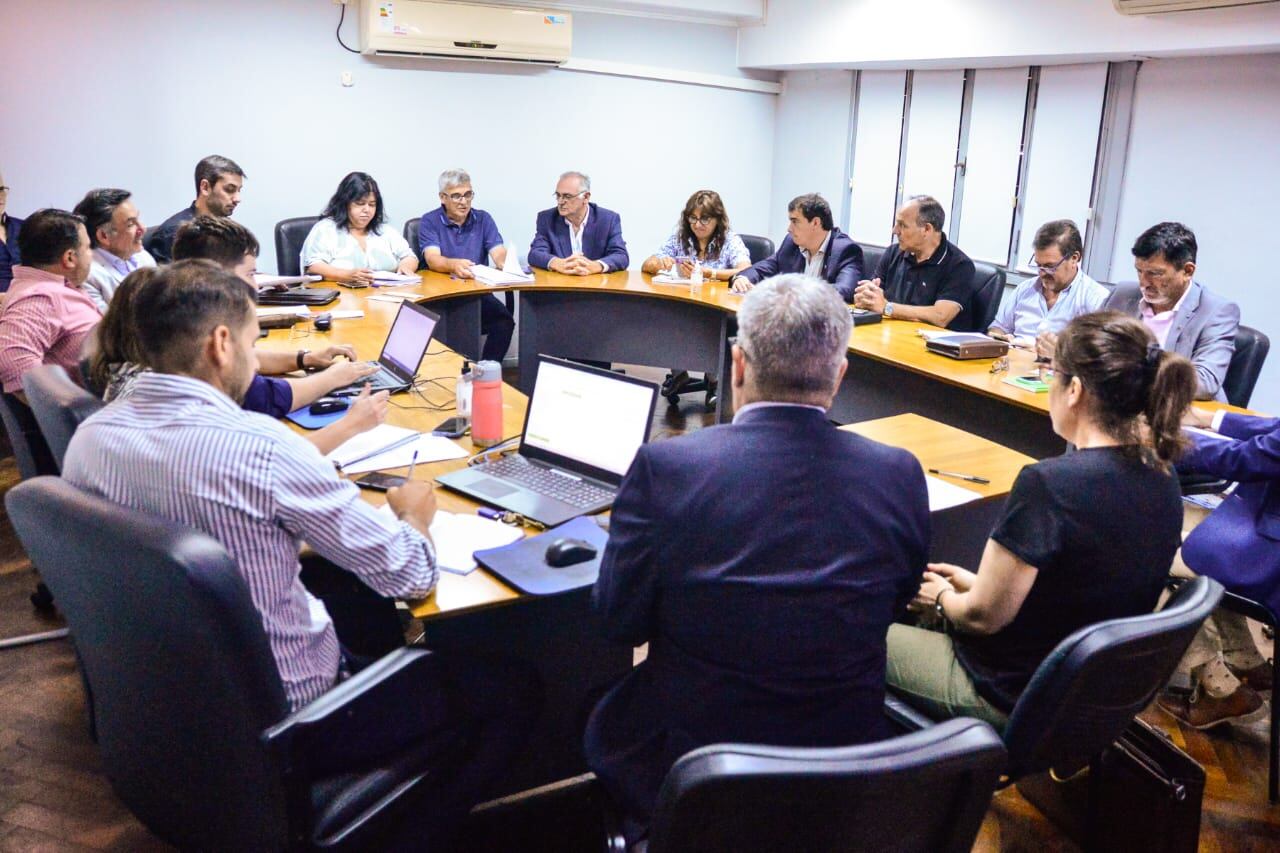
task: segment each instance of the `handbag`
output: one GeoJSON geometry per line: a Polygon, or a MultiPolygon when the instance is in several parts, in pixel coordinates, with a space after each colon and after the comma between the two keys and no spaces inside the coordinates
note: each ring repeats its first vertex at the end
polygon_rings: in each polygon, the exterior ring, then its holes
{"type": "Polygon", "coordinates": [[[1029,777],[1017,782],[1017,790],[1086,851],[1163,851],[1167,853],[1194,853],[1198,848],[1205,770],[1170,740],[1167,735],[1139,719],[1134,719],[1117,740],[1089,764],[1088,768],[1065,780],[1060,780],[1050,772],[1029,777]]]}

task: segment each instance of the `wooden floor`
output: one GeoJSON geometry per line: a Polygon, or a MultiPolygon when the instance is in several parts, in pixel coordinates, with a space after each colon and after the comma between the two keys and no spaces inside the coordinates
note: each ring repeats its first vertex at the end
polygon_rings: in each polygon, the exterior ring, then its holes
{"type": "MultiPolygon", "coordinates": [[[[167,849],[130,816],[112,793],[87,734],[80,684],[70,646],[63,640],[0,651],[0,851],[151,850],[167,849]]],[[[1201,851],[1259,851],[1280,849],[1280,806],[1270,808],[1265,801],[1266,764],[1265,729],[1245,732],[1225,729],[1202,733],[1180,727],[1153,708],[1144,717],[1170,733],[1176,742],[1204,766],[1208,775],[1203,814],[1201,851]]],[[[1078,849],[1012,789],[996,795],[974,850],[1054,853],[1078,849]]],[[[27,599],[36,581],[9,525],[0,512],[0,639],[57,626],[37,617],[27,599]]],[[[679,409],[669,409],[662,400],[655,416],[654,437],[666,437],[704,426],[711,419],[702,412],[701,395],[688,395],[679,409]]],[[[0,461],[0,494],[18,480],[12,458],[0,461]]]]}

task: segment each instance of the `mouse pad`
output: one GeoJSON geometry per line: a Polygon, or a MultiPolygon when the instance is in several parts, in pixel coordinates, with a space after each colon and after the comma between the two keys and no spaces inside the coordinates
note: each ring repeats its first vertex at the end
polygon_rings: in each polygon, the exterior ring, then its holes
{"type": "Polygon", "coordinates": [[[321,428],[334,422],[346,414],[348,409],[343,409],[339,411],[322,415],[312,415],[307,405],[285,415],[288,420],[305,429],[313,430],[321,428]]]}
{"type": "Polygon", "coordinates": [[[591,516],[581,516],[535,536],[525,538],[509,545],[475,552],[474,557],[480,565],[523,593],[534,595],[549,595],[594,585],[607,541],[608,535],[591,516]],[[593,545],[598,551],[596,558],[558,569],[547,565],[544,555],[547,547],[560,538],[581,539],[593,545]]]}

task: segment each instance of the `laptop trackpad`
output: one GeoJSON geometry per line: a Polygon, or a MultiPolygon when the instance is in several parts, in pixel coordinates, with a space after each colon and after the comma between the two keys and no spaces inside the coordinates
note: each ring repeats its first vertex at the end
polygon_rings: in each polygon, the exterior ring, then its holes
{"type": "Polygon", "coordinates": [[[468,484],[468,488],[477,493],[492,498],[498,498],[516,492],[518,488],[489,477],[482,477],[468,484]]]}

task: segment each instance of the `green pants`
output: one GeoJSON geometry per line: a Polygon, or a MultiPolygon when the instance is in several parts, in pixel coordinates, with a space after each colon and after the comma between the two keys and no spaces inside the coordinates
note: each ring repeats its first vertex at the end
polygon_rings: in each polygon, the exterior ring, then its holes
{"type": "Polygon", "coordinates": [[[1008,716],[978,694],[970,677],[956,658],[951,637],[939,632],[894,623],[887,633],[887,683],[890,688],[919,710],[936,720],[963,716],[976,718],[988,722],[1001,734],[1008,721],[1008,716]]]}

